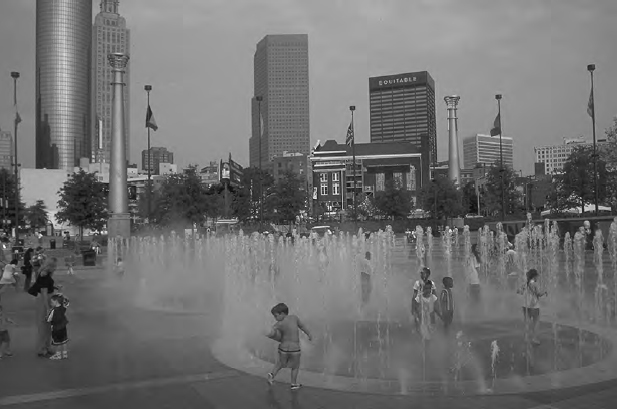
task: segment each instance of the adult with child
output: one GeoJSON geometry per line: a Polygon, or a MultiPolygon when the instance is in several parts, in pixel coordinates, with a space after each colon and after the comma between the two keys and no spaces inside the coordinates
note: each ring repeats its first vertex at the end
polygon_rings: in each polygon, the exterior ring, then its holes
{"type": "Polygon", "coordinates": [[[57,267],[57,259],[54,257],[50,259],[41,267],[34,283],[28,291],[28,293],[35,297],[35,323],[37,327],[37,335],[35,347],[38,356],[48,358],[52,356],[51,345],[51,329],[47,320],[50,308],[50,297],[60,286],[55,284],[53,275],[57,267]]]}

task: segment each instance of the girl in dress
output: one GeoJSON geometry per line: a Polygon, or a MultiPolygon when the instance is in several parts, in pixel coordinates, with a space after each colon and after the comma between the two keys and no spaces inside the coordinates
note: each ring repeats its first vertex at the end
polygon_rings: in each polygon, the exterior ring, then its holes
{"type": "Polygon", "coordinates": [[[67,359],[68,355],[67,347],[68,339],[67,327],[68,321],[66,317],[66,310],[69,305],[69,300],[61,294],[56,294],[51,297],[51,309],[47,317],[47,321],[51,326],[51,344],[56,352],[48,359],[54,360],[67,359]]]}

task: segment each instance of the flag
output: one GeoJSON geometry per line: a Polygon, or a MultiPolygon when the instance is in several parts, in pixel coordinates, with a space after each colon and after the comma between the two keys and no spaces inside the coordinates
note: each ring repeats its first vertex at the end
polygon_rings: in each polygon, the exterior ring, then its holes
{"type": "Polygon", "coordinates": [[[593,118],[594,116],[595,107],[594,104],[594,99],[593,88],[590,92],[590,93],[587,110],[588,115],[593,118]]]}
{"type": "Polygon", "coordinates": [[[501,123],[500,114],[499,112],[495,119],[493,129],[491,129],[490,134],[492,136],[502,135],[501,134],[501,123]]]}
{"type": "Polygon", "coordinates": [[[348,146],[352,146],[352,144],[355,144],[354,137],[354,135],[353,122],[349,125],[346,137],[346,143],[348,146]]]}
{"type": "Polygon", "coordinates": [[[264,133],[264,122],[263,113],[260,113],[260,138],[262,138],[264,133]]]}
{"type": "Polygon", "coordinates": [[[155,131],[158,129],[153,113],[149,105],[147,109],[146,122],[146,128],[149,128],[155,131]]]}
{"type": "Polygon", "coordinates": [[[20,114],[19,114],[17,105],[16,104],[14,105],[15,111],[15,123],[16,125],[22,122],[22,120],[20,114]]]}

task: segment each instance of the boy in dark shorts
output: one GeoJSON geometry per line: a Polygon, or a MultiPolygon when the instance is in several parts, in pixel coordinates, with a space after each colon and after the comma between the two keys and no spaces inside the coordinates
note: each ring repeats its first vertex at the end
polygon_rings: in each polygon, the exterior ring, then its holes
{"type": "Polygon", "coordinates": [[[301,348],[300,350],[299,330],[302,330],[308,337],[309,341],[312,341],[312,336],[307,328],[296,315],[289,315],[289,310],[286,304],[280,303],[272,308],[271,312],[277,322],[267,336],[276,341],[280,342],[278,349],[278,359],[272,371],[267,374],[268,382],[271,386],[279,370],[288,366],[291,370],[291,389],[296,390],[302,386],[297,382],[297,378],[300,366],[301,348]]]}

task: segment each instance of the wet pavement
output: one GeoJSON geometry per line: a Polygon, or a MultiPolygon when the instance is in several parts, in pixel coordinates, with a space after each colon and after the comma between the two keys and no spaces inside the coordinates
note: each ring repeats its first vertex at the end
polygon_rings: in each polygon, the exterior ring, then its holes
{"type": "MultiPolygon", "coordinates": [[[[610,409],[617,400],[617,380],[583,387],[530,394],[499,396],[441,397],[428,394],[405,396],[393,396],[343,392],[312,388],[290,391],[287,383],[277,383],[270,388],[263,378],[246,374],[226,367],[214,359],[209,346],[215,336],[205,330],[214,321],[214,314],[180,314],[134,308],[131,296],[130,285],[119,283],[106,277],[104,271],[90,270],[77,273],[76,279],[61,275],[57,278],[65,285],[64,292],[72,299],[69,314],[70,359],[56,362],[36,358],[34,352],[34,298],[24,293],[10,293],[2,298],[6,311],[18,324],[11,332],[15,357],[0,359],[0,408],[37,409],[159,408],[179,409],[190,408],[215,409],[316,409],[448,408],[585,409],[610,409]]],[[[279,377],[285,381],[289,374],[283,371],[279,377]]]]}

